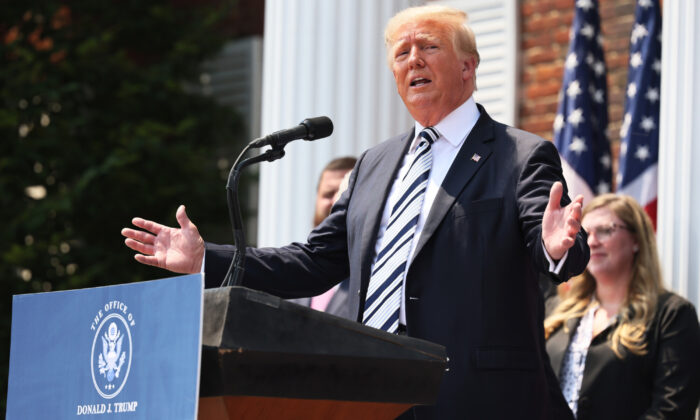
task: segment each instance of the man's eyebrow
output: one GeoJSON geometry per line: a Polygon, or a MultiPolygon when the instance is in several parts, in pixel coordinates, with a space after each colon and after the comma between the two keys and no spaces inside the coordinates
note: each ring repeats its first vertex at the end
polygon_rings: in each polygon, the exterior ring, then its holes
{"type": "MultiPolygon", "coordinates": [[[[414,39],[420,42],[439,42],[440,38],[434,35],[428,34],[419,33],[412,37],[414,39]]],[[[400,48],[410,43],[410,37],[404,37],[396,40],[393,45],[394,49],[400,48]]]]}

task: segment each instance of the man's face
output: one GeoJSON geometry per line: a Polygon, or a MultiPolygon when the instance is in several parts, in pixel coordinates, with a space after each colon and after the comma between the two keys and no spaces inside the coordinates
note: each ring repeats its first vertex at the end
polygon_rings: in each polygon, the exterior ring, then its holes
{"type": "Polygon", "coordinates": [[[339,188],[344,175],[351,170],[327,170],[322,173],[317,193],[314,218],[314,226],[318,226],[329,214],[334,202],[334,197],[339,188]]]}
{"type": "Polygon", "coordinates": [[[398,92],[414,119],[426,127],[436,124],[470,97],[473,91],[476,58],[455,52],[450,35],[446,28],[435,22],[419,21],[405,24],[399,27],[393,37],[395,41],[390,50],[393,71],[398,92]]]}

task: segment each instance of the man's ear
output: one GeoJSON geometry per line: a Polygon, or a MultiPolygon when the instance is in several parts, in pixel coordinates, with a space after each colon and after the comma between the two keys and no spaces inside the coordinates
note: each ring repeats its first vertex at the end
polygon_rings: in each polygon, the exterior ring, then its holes
{"type": "Polygon", "coordinates": [[[475,73],[476,65],[476,58],[471,55],[466,55],[462,61],[462,70],[463,80],[467,80],[474,77],[475,73]]]}

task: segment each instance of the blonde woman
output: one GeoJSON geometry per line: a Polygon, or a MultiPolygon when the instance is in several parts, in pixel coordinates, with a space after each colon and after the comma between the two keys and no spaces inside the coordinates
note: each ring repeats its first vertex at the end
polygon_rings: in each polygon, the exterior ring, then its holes
{"type": "Polygon", "coordinates": [[[688,301],[663,288],[653,228],[650,219],[632,197],[607,194],[595,198],[584,208],[582,224],[587,233],[591,256],[585,272],[570,281],[571,286],[553,312],[544,322],[549,356],[567,402],[578,419],[692,419],[697,406],[700,393],[700,329],[694,307],[688,301]]]}

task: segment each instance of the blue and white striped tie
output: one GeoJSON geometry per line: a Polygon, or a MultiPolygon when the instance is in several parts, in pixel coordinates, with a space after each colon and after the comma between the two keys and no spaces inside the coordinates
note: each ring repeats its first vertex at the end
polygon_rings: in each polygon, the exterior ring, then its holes
{"type": "Polygon", "coordinates": [[[399,197],[392,209],[386,229],[384,243],[376,258],[369,284],[363,315],[363,324],[393,333],[397,331],[399,323],[399,314],[402,295],[402,286],[413,238],[423,203],[432,163],[432,154],[431,145],[440,136],[434,128],[428,127],[420,132],[421,140],[417,146],[414,159],[400,185],[399,197]]]}

